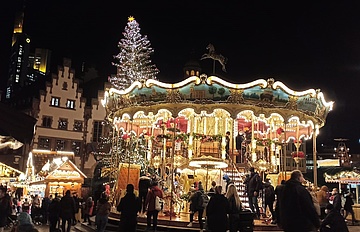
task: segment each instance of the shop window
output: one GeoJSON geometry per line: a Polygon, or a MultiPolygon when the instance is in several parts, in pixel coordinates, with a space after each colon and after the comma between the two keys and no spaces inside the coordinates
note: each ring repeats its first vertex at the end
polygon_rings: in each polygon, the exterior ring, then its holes
{"type": "Polygon", "coordinates": [[[63,130],[67,130],[68,124],[68,120],[63,118],[60,118],[58,122],[58,129],[63,130]]]}
{"type": "Polygon", "coordinates": [[[76,131],[82,131],[83,123],[83,121],[77,120],[74,121],[74,126],[73,130],[76,131]]]}
{"type": "Polygon", "coordinates": [[[52,117],[50,116],[44,116],[42,120],[42,126],[44,127],[51,128],[52,122],[52,117]]]}
{"type": "Polygon", "coordinates": [[[101,140],[102,132],[103,128],[102,121],[94,121],[93,128],[93,135],[92,142],[100,142],[101,140]]]}
{"type": "Polygon", "coordinates": [[[50,139],[48,138],[39,138],[38,143],[38,148],[43,149],[49,150],[50,148],[50,139]]]}

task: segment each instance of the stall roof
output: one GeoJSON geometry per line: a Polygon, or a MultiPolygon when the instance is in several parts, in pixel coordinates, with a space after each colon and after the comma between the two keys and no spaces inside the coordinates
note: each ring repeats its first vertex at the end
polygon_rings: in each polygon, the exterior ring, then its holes
{"type": "Polygon", "coordinates": [[[36,119],[24,113],[19,112],[0,102],[0,122],[1,120],[0,129],[0,135],[5,136],[10,136],[23,143],[31,143],[34,133],[34,127],[36,123],[36,119]]]}
{"type": "Polygon", "coordinates": [[[326,173],[324,174],[325,180],[328,183],[335,183],[354,184],[360,184],[360,173],[356,171],[342,171],[332,175],[330,175],[326,173]]]}

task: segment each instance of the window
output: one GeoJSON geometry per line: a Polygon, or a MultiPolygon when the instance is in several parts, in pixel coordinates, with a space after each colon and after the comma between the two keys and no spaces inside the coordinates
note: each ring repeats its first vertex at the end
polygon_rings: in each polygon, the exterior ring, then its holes
{"type": "Polygon", "coordinates": [[[74,126],[73,130],[76,131],[82,131],[83,123],[83,122],[79,120],[75,120],[74,122],[74,126]]]}
{"type": "Polygon", "coordinates": [[[56,149],[57,151],[61,151],[65,150],[65,141],[63,140],[56,140],[56,149]]]}
{"type": "Polygon", "coordinates": [[[58,122],[58,129],[65,130],[67,130],[68,122],[68,120],[63,118],[60,118],[58,122]]]}
{"type": "Polygon", "coordinates": [[[50,149],[50,139],[48,138],[39,138],[38,143],[38,148],[45,149],[50,149]]]}
{"type": "Polygon", "coordinates": [[[60,106],[60,98],[56,97],[52,97],[51,100],[51,104],[50,102],[51,106],[60,106]]]}
{"type": "Polygon", "coordinates": [[[94,121],[93,128],[93,137],[92,141],[95,142],[100,142],[102,134],[102,130],[103,124],[102,126],[102,121],[94,121]]]}
{"type": "Polygon", "coordinates": [[[75,100],[69,100],[68,98],[66,105],[66,107],[71,109],[75,109],[75,100]]]}
{"type": "Polygon", "coordinates": [[[51,128],[52,121],[52,117],[48,116],[44,116],[42,120],[42,126],[44,127],[51,128]]]}
{"type": "Polygon", "coordinates": [[[80,154],[81,146],[81,142],[77,141],[72,141],[72,151],[74,152],[75,156],[79,156],[80,154]]]}

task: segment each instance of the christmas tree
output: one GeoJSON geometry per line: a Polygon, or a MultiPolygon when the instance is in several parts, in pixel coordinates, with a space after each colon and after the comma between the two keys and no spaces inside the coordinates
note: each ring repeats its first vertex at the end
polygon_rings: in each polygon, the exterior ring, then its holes
{"type": "Polygon", "coordinates": [[[120,89],[124,89],[128,87],[135,81],[145,81],[148,79],[156,79],[156,75],[160,72],[159,71],[154,64],[151,64],[150,56],[154,51],[151,47],[150,41],[148,39],[146,35],[141,35],[139,25],[133,16],[128,17],[128,22],[123,33],[124,38],[120,40],[118,46],[121,52],[113,58],[118,59],[118,63],[113,63],[117,68],[117,74],[109,78],[109,80],[116,88],[120,89]]]}

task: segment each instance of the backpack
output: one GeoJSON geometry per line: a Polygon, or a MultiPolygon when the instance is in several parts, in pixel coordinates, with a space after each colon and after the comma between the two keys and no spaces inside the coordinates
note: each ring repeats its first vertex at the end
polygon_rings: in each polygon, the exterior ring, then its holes
{"type": "Polygon", "coordinates": [[[209,197],[205,194],[201,192],[199,192],[198,195],[199,195],[198,198],[198,203],[197,207],[198,209],[202,209],[206,208],[207,205],[209,201],[209,197]]]}

